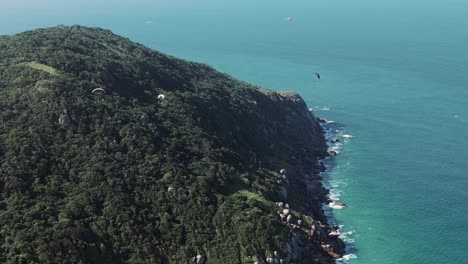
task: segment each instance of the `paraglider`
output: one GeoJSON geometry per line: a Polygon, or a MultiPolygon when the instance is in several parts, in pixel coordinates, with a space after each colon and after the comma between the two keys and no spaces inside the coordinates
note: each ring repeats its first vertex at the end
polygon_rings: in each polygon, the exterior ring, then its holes
{"type": "Polygon", "coordinates": [[[159,94],[157,98],[160,100],[164,100],[165,99],[165,95],[163,94],[159,94]]]}
{"type": "Polygon", "coordinates": [[[320,74],[318,72],[314,72],[314,73],[317,77],[319,80],[321,78],[320,74]]]}
{"type": "Polygon", "coordinates": [[[96,88],[92,90],[92,94],[105,94],[105,90],[102,88],[96,88]]]}
{"type": "Polygon", "coordinates": [[[292,22],[293,20],[293,18],[291,17],[287,17],[284,19],[288,22],[292,22]]]}

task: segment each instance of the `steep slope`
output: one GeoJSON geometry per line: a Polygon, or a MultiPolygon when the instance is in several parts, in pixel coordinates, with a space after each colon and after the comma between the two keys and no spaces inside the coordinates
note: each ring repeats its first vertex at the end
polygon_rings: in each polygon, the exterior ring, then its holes
{"type": "Polygon", "coordinates": [[[271,261],[276,250],[279,259],[296,263],[334,263],[333,258],[321,247],[322,242],[331,244],[337,254],[341,254],[340,241],[328,236],[326,223],[320,205],[326,193],[315,174],[317,157],[324,157],[326,147],[321,128],[297,94],[268,91],[236,80],[205,65],[184,61],[157,52],[101,29],[76,26],[71,27],[59,26],[0,38],[0,263],[98,263],[189,263],[196,254],[207,258],[207,263],[247,263],[271,261]],[[288,202],[296,222],[288,224],[279,217],[276,202],[288,202]],[[288,170],[286,181],[278,172],[283,168],[288,170]]]}

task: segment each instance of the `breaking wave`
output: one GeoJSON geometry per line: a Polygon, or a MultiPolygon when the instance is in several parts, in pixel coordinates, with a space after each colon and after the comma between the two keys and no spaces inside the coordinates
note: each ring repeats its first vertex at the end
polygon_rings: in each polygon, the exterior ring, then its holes
{"type": "Polygon", "coordinates": [[[357,257],[357,255],[353,254],[348,254],[346,255],[345,255],[341,258],[337,260],[340,261],[347,261],[351,259],[356,259],[357,257]]]}
{"type": "MultiPolygon", "coordinates": [[[[357,258],[357,255],[353,254],[354,230],[348,230],[344,231],[344,226],[340,224],[338,220],[334,216],[334,210],[339,210],[346,207],[345,203],[340,202],[340,198],[343,188],[347,185],[346,181],[340,181],[333,179],[330,174],[334,167],[336,166],[335,159],[327,156],[325,159],[321,160],[326,168],[326,171],[319,173],[322,177],[322,185],[329,190],[329,194],[330,202],[327,204],[323,204],[324,211],[330,225],[334,226],[338,226],[338,230],[339,236],[346,245],[348,254],[337,260],[337,263],[348,263],[349,260],[357,258]]],[[[353,136],[345,133],[345,130],[342,124],[332,121],[325,120],[327,121],[321,124],[324,131],[328,149],[333,151],[339,154],[346,143],[350,141],[353,136]]],[[[351,165],[350,163],[345,163],[346,166],[351,165]]],[[[319,108],[317,109],[321,110],[323,109],[319,108]]]]}

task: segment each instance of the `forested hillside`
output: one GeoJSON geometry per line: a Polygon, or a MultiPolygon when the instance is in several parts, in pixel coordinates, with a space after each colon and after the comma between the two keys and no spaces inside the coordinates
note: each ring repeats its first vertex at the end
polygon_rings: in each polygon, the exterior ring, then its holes
{"type": "Polygon", "coordinates": [[[314,174],[317,157],[323,157],[326,148],[321,128],[298,95],[268,91],[234,79],[207,66],[174,58],[132,42],[103,29],[59,26],[0,38],[0,263],[191,263],[193,257],[200,255],[210,263],[261,263],[272,257],[275,251],[284,261],[296,259],[295,263],[332,263],[333,259],[319,246],[325,239],[312,239],[306,235],[317,220],[326,223],[319,203],[326,193],[317,180],[314,191],[304,188],[303,174],[314,174]],[[293,216],[303,220],[303,225],[296,228],[280,219],[275,202],[289,203],[293,216]],[[287,244],[294,234],[299,235],[306,250],[299,255],[292,256],[287,244]],[[289,171],[286,185],[279,172],[283,167],[289,171]]]}

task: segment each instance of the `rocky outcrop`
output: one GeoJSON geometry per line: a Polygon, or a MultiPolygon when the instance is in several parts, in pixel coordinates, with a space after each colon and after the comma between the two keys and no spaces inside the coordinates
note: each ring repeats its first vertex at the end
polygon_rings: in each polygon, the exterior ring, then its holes
{"type": "Polygon", "coordinates": [[[65,127],[69,127],[71,124],[71,120],[66,109],[64,109],[62,114],[60,114],[58,121],[60,125],[61,125],[65,127]]]}
{"type": "Polygon", "coordinates": [[[195,264],[205,264],[207,262],[207,258],[204,256],[202,255],[198,255],[192,259],[192,262],[195,264]]]}
{"type": "MultiPolygon", "coordinates": [[[[299,95],[291,93],[280,93],[281,102],[289,108],[288,121],[292,126],[308,128],[309,133],[301,133],[306,138],[311,140],[304,147],[315,148],[314,156],[310,157],[310,153],[298,153],[288,160],[290,167],[280,169],[278,173],[288,181],[288,186],[281,185],[280,193],[288,190],[289,196],[282,195],[282,200],[276,203],[278,216],[283,223],[288,226],[291,233],[291,238],[283,250],[285,254],[279,258],[273,254],[265,259],[266,263],[279,263],[283,258],[286,263],[334,263],[336,258],[341,258],[345,252],[345,245],[333,232],[333,228],[328,225],[322,207],[322,203],[327,202],[328,191],[322,185],[319,172],[326,170],[325,166],[320,160],[327,156],[336,156],[337,152],[333,150],[328,150],[323,135],[323,131],[320,126],[319,122],[328,122],[324,119],[317,119],[312,115],[299,95]],[[299,202],[288,202],[294,200],[299,202]]],[[[284,183],[280,179],[278,183],[284,183]]]]}

